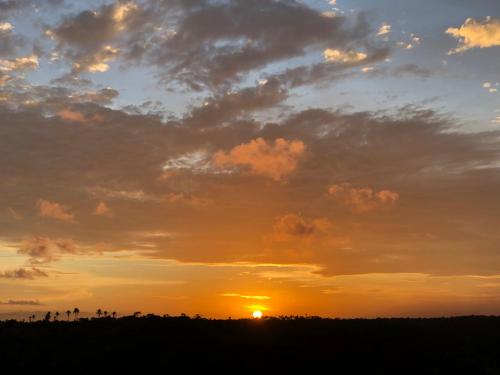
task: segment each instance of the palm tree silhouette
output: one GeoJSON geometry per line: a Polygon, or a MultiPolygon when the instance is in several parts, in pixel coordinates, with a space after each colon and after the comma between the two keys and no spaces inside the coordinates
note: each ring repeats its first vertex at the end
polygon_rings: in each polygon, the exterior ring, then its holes
{"type": "Polygon", "coordinates": [[[105,318],[106,317],[108,316],[108,311],[104,311],[103,313],[105,318]]]}
{"type": "Polygon", "coordinates": [[[79,308],[75,307],[73,311],[74,319],[75,320],[77,320],[80,312],[79,308]]]}
{"type": "Polygon", "coordinates": [[[96,314],[98,317],[99,318],[100,318],[102,314],[102,310],[99,308],[96,312],[96,314]]]}
{"type": "Polygon", "coordinates": [[[112,318],[116,318],[116,314],[118,314],[114,311],[115,312],[112,312],[111,316],[112,314],[112,318]]]}
{"type": "Polygon", "coordinates": [[[50,311],[46,313],[44,320],[46,321],[50,321],[51,317],[51,313],[50,311]]]}
{"type": "Polygon", "coordinates": [[[67,310],[66,313],[68,321],[69,321],[71,313],[71,311],[69,310],[67,310]]]}
{"type": "Polygon", "coordinates": [[[54,322],[55,320],[56,322],[60,314],[59,312],[55,312],[54,318],[54,322]]]}

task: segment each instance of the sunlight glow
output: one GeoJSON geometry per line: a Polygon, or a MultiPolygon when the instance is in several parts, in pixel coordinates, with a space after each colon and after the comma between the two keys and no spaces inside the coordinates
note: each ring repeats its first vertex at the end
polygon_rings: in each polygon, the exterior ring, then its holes
{"type": "Polygon", "coordinates": [[[261,319],[263,314],[262,313],[261,311],[257,310],[255,311],[254,311],[252,315],[253,315],[253,318],[257,319],[261,319]]]}

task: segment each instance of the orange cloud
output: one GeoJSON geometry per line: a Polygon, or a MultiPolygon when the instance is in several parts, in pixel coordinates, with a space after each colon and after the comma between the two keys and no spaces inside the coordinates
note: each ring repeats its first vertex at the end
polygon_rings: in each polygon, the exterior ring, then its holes
{"type": "Polygon", "coordinates": [[[75,223],[74,214],[68,212],[66,207],[56,202],[51,202],[40,198],[37,202],[37,206],[40,216],[51,218],[63,221],[75,223]]]}
{"type": "Polygon", "coordinates": [[[105,202],[100,202],[97,206],[94,212],[95,215],[102,216],[109,216],[111,215],[111,211],[105,202]]]}
{"type": "Polygon", "coordinates": [[[247,143],[237,146],[227,153],[223,151],[218,151],[213,157],[213,162],[216,167],[223,168],[245,166],[249,168],[252,174],[270,177],[276,181],[280,181],[296,170],[299,160],[304,153],[306,148],[303,142],[299,140],[288,141],[281,138],[275,140],[274,145],[260,137],[247,143]]]}
{"type": "Polygon", "coordinates": [[[244,295],[236,293],[224,293],[219,296],[226,297],[236,297],[244,299],[264,300],[268,300],[272,298],[271,297],[262,295],[244,295]]]}
{"type": "Polygon", "coordinates": [[[327,48],[323,53],[324,57],[327,62],[356,63],[367,59],[368,55],[364,53],[360,52],[352,51],[345,51],[334,49],[327,48]]]}
{"type": "Polygon", "coordinates": [[[63,120],[74,122],[83,123],[98,122],[102,122],[103,118],[102,117],[98,115],[94,115],[90,117],[86,115],[81,112],[68,109],[63,109],[57,113],[57,116],[63,120]]]}
{"type": "Polygon", "coordinates": [[[351,188],[349,184],[344,184],[340,185],[333,185],[329,188],[328,193],[331,198],[350,207],[355,211],[364,212],[393,206],[398,201],[400,197],[398,193],[388,190],[382,190],[377,192],[370,188],[351,188]]]}
{"type": "Polygon", "coordinates": [[[500,19],[494,19],[490,17],[486,17],[485,21],[478,21],[472,18],[468,18],[460,28],[447,28],[446,33],[459,40],[458,46],[449,52],[449,54],[459,53],[474,48],[487,48],[496,46],[500,46],[500,19]]]}

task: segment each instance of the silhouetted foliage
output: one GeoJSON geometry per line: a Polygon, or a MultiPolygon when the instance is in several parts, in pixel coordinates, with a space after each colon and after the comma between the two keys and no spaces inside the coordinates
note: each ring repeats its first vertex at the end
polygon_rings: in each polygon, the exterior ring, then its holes
{"type": "Polygon", "coordinates": [[[427,319],[405,319],[345,320],[314,317],[281,316],[277,318],[217,320],[208,319],[198,316],[191,320],[187,315],[171,317],[150,314],[140,317],[136,314],[116,319],[80,319],[76,321],[61,320],[50,322],[50,311],[43,322],[26,323],[13,321],[0,322],[0,349],[3,370],[15,365],[16,372],[48,370],[54,372],[71,369],[71,373],[88,373],[97,369],[114,373],[135,370],[139,373],[156,373],[158,368],[167,373],[235,373],[272,374],[295,373],[313,374],[320,373],[351,374],[500,374],[500,317],[470,317],[427,319]]]}

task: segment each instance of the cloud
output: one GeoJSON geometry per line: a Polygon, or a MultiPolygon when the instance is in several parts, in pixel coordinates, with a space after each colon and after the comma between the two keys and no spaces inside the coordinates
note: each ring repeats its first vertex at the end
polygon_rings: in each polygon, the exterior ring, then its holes
{"type": "Polygon", "coordinates": [[[245,0],[215,3],[204,1],[198,3],[196,7],[185,9],[172,36],[147,53],[150,60],[157,65],[167,66],[166,74],[169,78],[183,81],[193,88],[199,88],[200,82],[210,86],[215,86],[240,79],[241,75],[251,71],[285,59],[305,55],[307,50],[316,49],[322,50],[326,47],[342,49],[349,44],[362,44],[369,33],[369,29],[364,21],[355,22],[351,30],[347,25],[347,18],[340,16],[330,17],[297,1],[245,0]]]}
{"type": "Polygon", "coordinates": [[[43,304],[36,300],[9,300],[5,302],[0,301],[0,305],[8,305],[27,306],[42,306],[43,304]]]}
{"type": "Polygon", "coordinates": [[[97,206],[94,211],[94,214],[100,216],[111,216],[112,214],[110,209],[106,203],[101,201],[97,206]]]}
{"type": "Polygon", "coordinates": [[[320,109],[296,110],[289,108],[272,121],[228,115],[221,125],[205,127],[191,125],[193,110],[183,117],[163,120],[157,116],[125,112],[96,105],[76,107],[84,113],[100,113],[106,120],[101,126],[70,126],[56,116],[46,116],[68,91],[38,90],[32,94],[43,93],[40,107],[12,110],[0,106],[0,126],[0,160],[0,196],[9,197],[0,216],[5,240],[13,242],[38,235],[50,239],[48,255],[58,260],[63,254],[54,243],[57,239],[72,238],[77,256],[104,243],[107,252],[122,250],[140,251],[141,256],[199,262],[310,262],[324,267],[326,273],[417,271],[448,272],[452,270],[487,272],[498,268],[498,261],[490,257],[497,245],[497,213],[488,209],[498,203],[500,133],[496,131],[474,133],[461,131],[456,121],[446,115],[413,107],[404,107],[390,113],[346,112],[320,109]],[[100,220],[91,214],[79,219],[80,225],[61,226],[28,214],[30,204],[40,198],[56,196],[80,212],[92,213],[101,200],[120,213],[116,220],[100,220]],[[356,181],[349,188],[358,189],[369,188],[383,215],[352,215],[353,206],[324,195],[333,181],[356,181]],[[275,218],[292,212],[301,218],[306,229],[319,217],[334,222],[335,233],[308,237],[291,235],[301,231],[286,231],[289,241],[276,242],[270,239],[275,218]],[[274,161],[277,139],[286,140],[282,152],[297,163],[292,176],[286,168],[258,168],[252,173],[252,164],[264,155],[274,161]],[[402,196],[392,207],[387,203],[381,206],[379,192],[385,188],[402,196]],[[192,196],[210,201],[203,209],[185,208],[192,196]],[[299,139],[307,149],[291,158],[289,144],[299,139]],[[137,238],[137,231],[171,233],[168,237],[137,238]],[[23,214],[23,220],[14,222],[7,210],[10,206],[23,214]],[[219,149],[227,165],[216,166],[212,157],[219,149]],[[244,157],[231,151],[243,145],[243,155],[251,154],[248,144],[258,157],[244,157]],[[472,247],[484,249],[475,253],[475,262],[471,264],[469,254],[472,247]],[[287,179],[287,183],[273,183],[262,177],[287,179]],[[481,182],[481,194],[471,194],[477,191],[477,180],[481,182]],[[169,178],[161,178],[165,172],[173,173],[169,178]]]}
{"type": "Polygon", "coordinates": [[[73,240],[69,239],[52,239],[45,237],[34,237],[29,239],[24,240],[18,250],[19,255],[20,254],[29,256],[32,263],[48,263],[59,259],[63,254],[77,254],[77,249],[73,240]]]}
{"type": "Polygon", "coordinates": [[[496,93],[498,92],[498,88],[499,84],[498,82],[494,83],[490,82],[484,82],[482,86],[484,88],[489,92],[492,93],[496,93]]]}
{"type": "Polygon", "coordinates": [[[67,211],[68,209],[67,207],[56,202],[52,202],[43,199],[39,199],[36,204],[38,209],[39,215],[43,217],[52,218],[58,220],[72,223],[76,223],[74,216],[74,214],[67,211]]]}
{"type": "Polygon", "coordinates": [[[159,2],[152,1],[136,2],[118,2],[64,17],[61,21],[47,29],[45,34],[57,43],[53,54],[73,63],[70,77],[85,72],[101,72],[109,69],[109,61],[119,60],[126,66],[139,63],[157,68],[163,82],[171,85],[181,82],[194,90],[210,89],[214,91],[242,81],[249,73],[287,59],[303,56],[314,50],[322,51],[326,48],[344,50],[349,46],[374,50],[370,36],[370,28],[363,13],[352,20],[337,14],[325,14],[297,0],[239,0],[219,2],[204,0],[185,2],[166,0],[159,2]]]}
{"type": "Polygon", "coordinates": [[[332,229],[333,225],[329,219],[325,218],[320,218],[309,220],[307,220],[296,214],[287,214],[276,219],[273,228],[273,234],[271,237],[272,241],[283,242],[304,239],[310,239],[326,235],[332,229]]]}
{"type": "Polygon", "coordinates": [[[21,268],[13,270],[0,271],[0,278],[11,279],[18,279],[31,280],[37,278],[50,276],[45,272],[37,268],[33,267],[31,269],[21,268]]]}
{"type": "Polygon", "coordinates": [[[138,11],[138,7],[131,2],[105,5],[93,11],[87,10],[74,15],[63,18],[57,26],[46,28],[45,35],[57,42],[57,46],[53,53],[63,56],[68,60],[73,62],[72,74],[87,72],[94,73],[107,71],[109,67],[108,63],[116,58],[120,54],[120,49],[110,44],[118,39],[127,29],[131,24],[138,11]]]}
{"type": "Polygon", "coordinates": [[[378,30],[376,35],[379,36],[385,36],[391,32],[391,25],[387,23],[383,23],[378,30]]]}
{"type": "Polygon", "coordinates": [[[336,201],[351,207],[355,211],[362,212],[391,207],[399,200],[400,196],[398,193],[388,190],[382,190],[377,192],[370,188],[353,188],[348,184],[343,184],[341,185],[333,185],[329,187],[328,192],[329,197],[336,201]]]}
{"type": "Polygon", "coordinates": [[[272,298],[268,296],[254,295],[244,295],[236,293],[224,293],[219,296],[226,297],[236,297],[244,299],[264,300],[268,300],[272,298]]]}
{"type": "Polygon", "coordinates": [[[23,218],[23,216],[18,212],[14,209],[10,207],[6,209],[14,220],[22,220],[23,218]]]}
{"type": "Polygon", "coordinates": [[[63,109],[57,112],[57,116],[63,120],[73,122],[86,124],[89,123],[98,123],[103,121],[103,117],[97,114],[88,115],[81,112],[69,109],[63,109]]]}
{"type": "Polygon", "coordinates": [[[247,115],[250,113],[267,109],[277,105],[285,100],[288,96],[288,91],[286,87],[276,80],[265,81],[254,87],[248,87],[242,88],[236,91],[230,91],[223,94],[218,94],[205,100],[202,106],[194,107],[184,122],[187,126],[202,128],[206,128],[223,125],[226,122],[242,115],[247,115]]]}
{"type": "Polygon", "coordinates": [[[341,50],[328,48],[324,52],[324,57],[326,61],[331,62],[351,63],[355,63],[366,59],[368,54],[354,51],[343,51],[341,50]]]}
{"type": "Polygon", "coordinates": [[[211,201],[203,198],[180,192],[182,193],[171,193],[167,194],[164,198],[165,202],[172,204],[184,204],[193,206],[197,207],[201,207],[209,205],[211,201]]]}
{"type": "Polygon", "coordinates": [[[14,59],[8,60],[0,60],[0,71],[9,73],[12,72],[22,71],[29,70],[36,70],[39,65],[38,56],[34,55],[29,55],[31,56],[19,57],[14,59]]]}
{"type": "Polygon", "coordinates": [[[213,162],[216,167],[221,168],[227,168],[243,166],[249,168],[250,173],[269,177],[277,181],[281,181],[296,170],[299,162],[305,151],[306,147],[302,141],[298,140],[288,141],[281,138],[276,139],[274,143],[268,142],[262,138],[257,138],[248,143],[237,146],[228,152],[218,151],[213,157],[213,162]]]}
{"type": "Polygon", "coordinates": [[[11,24],[7,22],[3,22],[1,23],[0,24],[0,32],[2,32],[11,31],[13,28],[12,24],[11,24]]]}
{"type": "Polygon", "coordinates": [[[446,30],[446,34],[450,35],[459,40],[456,48],[449,51],[449,54],[461,53],[474,48],[488,48],[498,46],[500,46],[500,19],[496,19],[491,17],[486,17],[484,21],[479,21],[469,17],[460,28],[455,28],[451,27],[446,30]]]}

